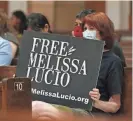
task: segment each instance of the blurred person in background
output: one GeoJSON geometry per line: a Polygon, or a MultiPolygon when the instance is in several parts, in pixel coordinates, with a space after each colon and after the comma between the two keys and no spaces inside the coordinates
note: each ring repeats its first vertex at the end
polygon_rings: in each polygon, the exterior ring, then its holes
{"type": "Polygon", "coordinates": [[[84,19],[86,15],[87,17],[87,15],[95,12],[95,10],[89,9],[85,10],[83,10],[76,15],[75,24],[74,23],[75,28],[74,29],[72,32],[72,36],[77,37],[83,37],[82,31],[84,30],[82,30],[83,22],[84,19]]]}
{"type": "Polygon", "coordinates": [[[28,27],[27,30],[31,30],[36,31],[47,33],[52,33],[52,31],[50,29],[50,25],[47,18],[42,14],[40,13],[31,13],[27,18],[27,23],[28,27]]]}
{"type": "MultiPolygon", "coordinates": [[[[86,16],[90,14],[94,13],[97,11],[90,9],[86,9],[88,10],[83,10],[76,15],[75,26],[74,30],[72,32],[72,36],[77,37],[83,37],[83,33],[81,32],[85,31],[83,29],[84,24],[83,26],[83,21],[85,17],[86,16]]],[[[124,55],[121,47],[120,46],[118,41],[117,40],[117,36],[114,37],[116,37],[114,43],[114,44],[112,48],[112,52],[114,52],[122,61],[123,68],[124,67],[126,67],[126,64],[124,55]]],[[[114,35],[116,35],[115,32],[114,35]]]]}
{"type": "Polygon", "coordinates": [[[9,24],[9,20],[7,16],[4,12],[1,11],[0,13],[1,17],[5,20],[5,27],[3,28],[3,32],[4,32],[1,36],[5,39],[9,41],[12,48],[12,57],[15,58],[16,57],[19,46],[19,43],[16,37],[12,32],[13,28],[11,28],[11,26],[9,24]]]}
{"type": "Polygon", "coordinates": [[[24,13],[24,12],[18,10],[16,11],[15,11],[12,13],[11,22],[12,27],[15,29],[15,33],[18,40],[20,41],[24,31],[25,30],[27,29],[27,19],[25,14],[24,13]]]}
{"type": "Polygon", "coordinates": [[[0,14],[0,66],[5,66],[10,65],[11,62],[13,57],[13,52],[11,44],[8,40],[4,39],[3,37],[6,32],[7,26],[7,18],[5,17],[5,13],[4,15],[2,11],[0,14]]]}

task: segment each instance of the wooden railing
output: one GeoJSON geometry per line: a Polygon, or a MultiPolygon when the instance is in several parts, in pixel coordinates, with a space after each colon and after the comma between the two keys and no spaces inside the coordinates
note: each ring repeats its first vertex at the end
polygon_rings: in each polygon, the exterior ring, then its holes
{"type": "Polygon", "coordinates": [[[1,115],[8,121],[18,121],[29,120],[31,121],[32,115],[32,107],[31,88],[31,80],[28,78],[4,78],[0,83],[0,88],[2,88],[2,96],[1,94],[2,100],[0,105],[2,105],[0,110],[0,118],[1,120],[1,115]],[[19,88],[19,86],[21,83],[21,88],[19,88]],[[18,87],[17,85],[18,83],[18,87]]]}

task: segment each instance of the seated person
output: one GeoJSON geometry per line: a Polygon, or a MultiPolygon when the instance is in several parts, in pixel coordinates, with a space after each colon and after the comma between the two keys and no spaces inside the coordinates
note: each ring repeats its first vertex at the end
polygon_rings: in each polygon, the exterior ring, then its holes
{"type": "MultiPolygon", "coordinates": [[[[87,10],[83,10],[79,13],[76,15],[75,26],[75,27],[80,26],[82,29],[82,24],[85,17],[86,16],[89,14],[96,12],[94,11],[96,10],[88,9],[87,10]]],[[[78,35],[80,34],[77,33],[76,35],[75,31],[72,31],[72,36],[76,37],[80,37],[78,35]]]]}
{"type": "Polygon", "coordinates": [[[99,40],[105,41],[105,45],[102,59],[97,86],[97,89],[99,89],[100,97],[100,99],[99,100],[98,92],[97,90],[97,96],[94,95],[96,95],[94,92],[90,92],[90,96],[91,96],[95,103],[94,104],[93,112],[110,113],[115,113],[120,109],[121,101],[122,86],[123,72],[124,69],[123,68],[120,58],[113,53],[111,49],[114,44],[113,42],[114,40],[114,26],[111,25],[113,24],[112,22],[104,13],[100,12],[101,13],[93,13],[85,17],[85,25],[83,35],[84,38],[88,38],[90,36],[88,35],[93,35],[93,38],[99,40]]]}
{"type": "MultiPolygon", "coordinates": [[[[0,38],[0,66],[6,66],[10,65],[10,64],[12,60],[12,49],[10,44],[8,40],[6,40],[1,37],[0,38]]],[[[0,24],[0,26],[1,26],[1,25],[0,24]]],[[[1,32],[1,31],[0,30],[0,32],[1,32]]]]}
{"type": "Polygon", "coordinates": [[[19,44],[17,39],[14,34],[11,33],[11,28],[10,28],[8,23],[8,19],[7,15],[3,12],[0,12],[0,16],[3,20],[4,24],[3,22],[3,34],[2,32],[1,37],[9,41],[10,44],[12,49],[12,58],[15,58],[16,56],[16,55],[18,48],[19,44]]]}
{"type": "MultiPolygon", "coordinates": [[[[99,13],[93,13],[85,17],[85,30],[83,33],[83,37],[89,39],[90,35],[94,35],[90,37],[92,38],[90,39],[96,39],[99,41],[104,41],[105,43],[103,55],[99,74],[97,85],[98,86],[91,91],[87,93],[90,93],[88,94],[94,102],[93,104],[93,108],[92,112],[88,112],[80,109],[71,109],[70,113],[74,114],[89,115],[89,114],[94,115],[103,115],[110,116],[111,114],[115,114],[120,110],[121,104],[122,85],[123,73],[123,67],[121,61],[122,60],[111,51],[113,45],[114,37],[114,29],[112,25],[112,21],[109,19],[107,15],[101,12],[99,13]]],[[[58,108],[58,106],[53,105],[38,101],[32,102],[33,106],[33,117],[35,116],[37,119],[37,114],[41,117],[45,118],[46,117],[53,118],[53,115],[55,119],[59,118],[62,113],[59,111],[62,110],[58,108]],[[56,115],[57,114],[58,115],[54,116],[54,111],[56,115]]]]}
{"type": "Polygon", "coordinates": [[[16,36],[9,32],[6,32],[2,37],[10,42],[10,43],[12,50],[12,58],[18,57],[17,56],[19,48],[18,50],[19,47],[19,44],[17,38],[15,37],[16,36]]]}
{"type": "Polygon", "coordinates": [[[28,29],[27,27],[28,30],[39,31],[47,33],[52,33],[52,31],[50,29],[50,25],[46,17],[43,15],[39,13],[34,13],[30,14],[27,18],[28,24],[28,29]]]}
{"type": "Polygon", "coordinates": [[[5,32],[7,25],[7,19],[6,19],[4,14],[1,12],[0,15],[0,66],[10,65],[11,62],[13,57],[13,52],[12,54],[13,51],[11,45],[9,41],[2,38],[5,33],[5,32]]]}
{"type": "MultiPolygon", "coordinates": [[[[82,28],[82,23],[85,17],[86,16],[90,14],[94,13],[97,11],[90,9],[86,10],[84,10],[77,14],[76,17],[75,24],[75,28],[77,26],[81,26],[82,28]]],[[[126,64],[124,55],[122,49],[119,44],[119,43],[115,38],[114,44],[112,48],[112,52],[114,52],[119,58],[120,56],[120,58],[122,61],[123,67],[126,67],[126,64]]],[[[75,31],[72,31],[72,35],[78,37],[79,37],[80,34],[78,33],[79,34],[75,33],[73,32],[75,31]]]]}
{"type": "Polygon", "coordinates": [[[27,28],[27,20],[26,16],[24,12],[19,10],[17,10],[12,13],[11,21],[10,22],[16,36],[16,37],[19,41],[19,43],[20,43],[24,30],[28,29],[27,28]]]}

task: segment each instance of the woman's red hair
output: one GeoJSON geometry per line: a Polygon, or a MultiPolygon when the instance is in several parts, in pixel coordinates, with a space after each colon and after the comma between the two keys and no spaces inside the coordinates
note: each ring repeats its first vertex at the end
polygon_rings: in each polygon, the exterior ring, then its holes
{"type": "Polygon", "coordinates": [[[86,16],[85,18],[85,22],[87,25],[95,27],[99,32],[100,35],[102,40],[105,41],[105,49],[111,49],[113,45],[114,41],[114,27],[113,23],[105,13],[101,12],[96,12],[98,13],[93,13],[86,16]]]}

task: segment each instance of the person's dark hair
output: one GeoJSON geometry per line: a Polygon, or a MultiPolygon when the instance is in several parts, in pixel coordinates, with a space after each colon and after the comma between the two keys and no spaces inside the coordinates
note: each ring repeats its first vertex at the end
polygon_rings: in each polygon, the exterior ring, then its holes
{"type": "Polygon", "coordinates": [[[87,10],[83,10],[76,15],[76,18],[80,19],[83,18],[89,14],[91,14],[97,11],[93,10],[94,9],[85,9],[87,10]]]}
{"type": "Polygon", "coordinates": [[[24,12],[17,10],[18,11],[14,11],[13,14],[14,16],[20,20],[19,29],[18,27],[18,32],[21,34],[23,34],[23,31],[27,29],[27,19],[25,14],[24,13],[24,12]]]}
{"type": "Polygon", "coordinates": [[[114,41],[114,25],[113,23],[105,13],[101,12],[96,12],[98,13],[93,13],[89,15],[86,16],[84,22],[85,23],[96,28],[99,32],[102,40],[105,41],[105,47],[103,48],[107,49],[111,49],[113,47],[114,41]]]}
{"type": "Polygon", "coordinates": [[[27,17],[28,27],[30,27],[32,30],[37,31],[42,31],[40,30],[44,28],[46,24],[49,26],[49,33],[51,33],[50,26],[50,25],[47,18],[43,15],[40,13],[32,13],[27,17]]]}

